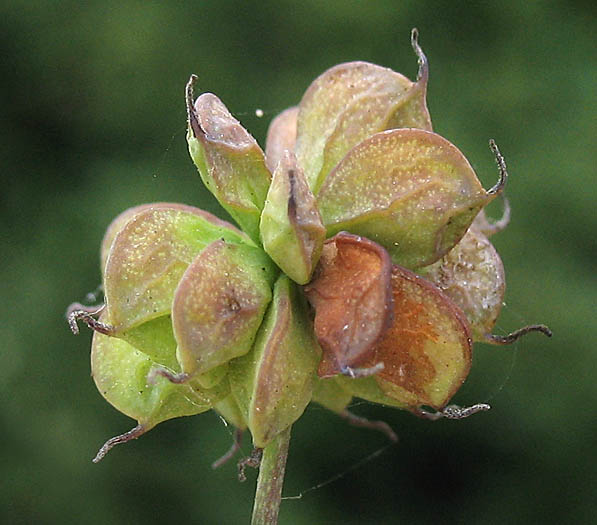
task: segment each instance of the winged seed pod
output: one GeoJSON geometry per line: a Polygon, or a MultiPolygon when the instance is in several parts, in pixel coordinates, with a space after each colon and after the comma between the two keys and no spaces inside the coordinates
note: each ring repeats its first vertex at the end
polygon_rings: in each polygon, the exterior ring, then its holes
{"type": "Polygon", "coordinates": [[[145,322],[169,313],[176,288],[185,270],[197,255],[214,240],[224,239],[231,243],[250,243],[248,237],[231,225],[199,209],[188,207],[157,207],[151,206],[133,215],[115,237],[108,254],[104,275],[104,285],[106,304],[114,334],[131,329],[145,322]]]}
{"type": "Polygon", "coordinates": [[[360,366],[372,351],[375,345],[391,325],[393,318],[391,284],[391,263],[387,253],[382,247],[368,240],[345,233],[341,233],[326,242],[317,272],[313,280],[305,289],[305,294],[315,310],[314,330],[324,352],[318,373],[320,377],[330,377],[360,366]]]}
{"type": "Polygon", "coordinates": [[[239,465],[258,465],[263,454],[256,501],[255,522],[263,522],[264,498],[277,509],[291,427],[313,400],[357,425],[376,428],[395,441],[395,433],[384,422],[368,422],[346,410],[353,397],[404,409],[422,417],[459,419],[489,408],[485,403],[463,408],[447,404],[470,372],[473,340],[505,345],[532,330],[552,335],[544,325],[531,325],[503,337],[491,334],[502,303],[505,286],[502,262],[487,237],[505,227],[510,213],[507,207],[503,219],[493,224],[484,215],[484,207],[502,192],[507,179],[505,161],[492,141],[500,176],[496,186],[485,191],[464,155],[446,139],[433,132],[425,97],[430,70],[414,29],[411,40],[420,68],[415,82],[386,68],[363,62],[352,62],[331,68],[313,82],[299,103],[274,118],[267,133],[266,154],[213,93],[193,98],[194,74],[185,89],[188,118],[188,149],[204,183],[241,229],[189,205],[167,203],[145,204],[126,210],[109,225],[100,249],[105,303],[88,308],[75,302],[66,312],[71,329],[77,334],[79,319],[93,329],[92,372],[99,391],[112,405],[138,422],[135,428],[107,441],[94,460],[100,460],[114,445],[133,440],[162,421],[214,409],[236,429],[233,448],[213,466],[221,464],[239,450],[242,430],[249,429],[256,450],[239,465]]]}
{"type": "Polygon", "coordinates": [[[244,354],[250,350],[266,309],[272,297],[271,289],[275,272],[272,264],[263,251],[247,246],[228,244],[220,240],[211,244],[198,255],[181,278],[172,303],[172,322],[178,346],[177,356],[183,371],[190,376],[201,374],[244,354]]]}
{"type": "Polygon", "coordinates": [[[108,441],[96,455],[94,462],[99,461],[115,445],[138,437],[161,422],[172,418],[197,414],[209,410],[218,401],[225,398],[229,393],[229,385],[222,383],[208,390],[197,383],[178,385],[161,378],[155,385],[148,385],[146,379],[149,372],[156,365],[177,367],[172,362],[173,353],[168,353],[167,343],[163,349],[163,356],[151,355],[121,339],[95,332],[93,338],[91,361],[92,375],[98,389],[105,399],[117,409],[132,418],[138,420],[138,425],[131,431],[108,441]]]}
{"type": "Polygon", "coordinates": [[[469,163],[459,150],[445,139],[431,132],[412,129],[398,129],[375,134],[354,147],[333,170],[318,193],[318,203],[328,234],[340,231],[348,231],[370,238],[387,249],[395,263],[411,268],[416,268],[433,263],[454,247],[464,234],[479,211],[499,194],[505,182],[504,178],[488,192],[483,189],[469,163]]]}

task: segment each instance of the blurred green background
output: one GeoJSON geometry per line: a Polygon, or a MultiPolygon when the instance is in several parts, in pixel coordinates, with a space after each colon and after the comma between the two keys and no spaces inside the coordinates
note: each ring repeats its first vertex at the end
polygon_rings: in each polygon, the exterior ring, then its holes
{"type": "Polygon", "coordinates": [[[232,463],[214,472],[209,465],[230,446],[230,432],[213,413],[166,422],[139,440],[115,450],[98,466],[89,461],[104,440],[135,425],[103,401],[89,376],[89,330],[72,337],[64,319],[65,308],[99,284],[98,252],[105,226],[124,208],[147,201],[178,201],[217,211],[218,207],[202,185],[186,151],[183,88],[191,72],[199,74],[198,90],[215,92],[262,144],[270,118],[298,100],[313,78],[337,62],[362,59],[390,67],[414,78],[418,66],[409,44],[410,27],[418,26],[431,69],[428,101],[436,131],[454,142],[467,156],[488,188],[498,177],[487,139],[495,138],[507,160],[511,176],[507,192],[513,208],[512,225],[494,239],[506,266],[509,290],[498,330],[501,334],[528,323],[545,322],[554,330],[551,341],[534,333],[510,349],[477,345],[471,376],[455,400],[462,404],[489,401],[494,410],[463,421],[424,422],[406,413],[358,402],[353,411],[390,422],[402,441],[367,461],[366,457],[387,445],[378,433],[351,427],[318,407],[310,407],[294,428],[284,494],[291,496],[307,491],[302,499],[283,501],[280,523],[594,523],[597,515],[597,392],[595,348],[595,203],[596,71],[594,6],[588,2],[531,2],[311,1],[233,1],[159,2],[125,1],[11,1],[0,6],[0,38],[2,42],[2,192],[0,374],[1,399],[0,520],[4,523],[127,523],[190,522],[210,524],[248,523],[256,474],[240,485],[232,463]],[[314,486],[349,469],[348,473],[319,489],[314,486]]]}

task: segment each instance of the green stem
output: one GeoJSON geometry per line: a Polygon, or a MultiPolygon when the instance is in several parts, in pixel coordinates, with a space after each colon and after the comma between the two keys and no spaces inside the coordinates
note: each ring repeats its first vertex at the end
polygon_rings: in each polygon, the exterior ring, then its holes
{"type": "Polygon", "coordinates": [[[274,525],[278,523],[278,514],[281,500],[281,496],[290,438],[291,428],[289,427],[282,432],[269,444],[263,450],[263,454],[259,470],[251,524],[254,525],[274,525]]]}

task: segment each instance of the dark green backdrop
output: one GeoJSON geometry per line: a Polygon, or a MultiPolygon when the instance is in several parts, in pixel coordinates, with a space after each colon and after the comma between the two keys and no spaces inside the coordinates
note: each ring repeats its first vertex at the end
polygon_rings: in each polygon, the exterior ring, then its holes
{"type": "Polygon", "coordinates": [[[235,1],[157,2],[125,0],[88,2],[12,0],[0,6],[1,71],[2,219],[0,330],[1,447],[0,520],[4,523],[60,523],[119,524],[192,522],[210,524],[246,523],[250,514],[254,477],[239,485],[232,464],[212,473],[209,464],[229,446],[229,431],[213,413],[166,422],[140,440],[114,450],[100,465],[89,462],[105,439],[134,425],[102,400],[89,375],[89,332],[72,337],[62,316],[68,303],[82,298],[99,283],[98,252],[103,230],[115,214],[136,203],[172,200],[217,210],[186,153],[183,87],[191,72],[199,74],[199,90],[216,92],[261,142],[271,117],[297,100],[314,77],[337,62],[362,59],[388,66],[414,77],[417,65],[409,44],[410,27],[417,26],[432,69],[428,99],[435,129],[463,150],[488,188],[498,175],[486,140],[495,138],[507,159],[511,176],[507,192],[513,207],[512,226],[494,239],[506,265],[509,289],[499,329],[502,333],[527,323],[544,322],[553,327],[553,340],[532,334],[511,349],[477,346],[472,373],[456,400],[463,404],[489,400],[494,410],[464,421],[422,422],[406,413],[362,403],[354,408],[360,414],[387,419],[400,435],[401,442],[359,467],[358,462],[386,444],[382,435],[348,427],[333,415],[312,406],[294,428],[285,494],[294,495],[352,467],[357,467],[333,483],[282,504],[281,523],[590,523],[597,512],[596,484],[597,400],[595,345],[595,147],[596,23],[590,2],[481,2],[361,1],[235,1]],[[264,109],[265,118],[255,117],[255,108],[264,109]]]}

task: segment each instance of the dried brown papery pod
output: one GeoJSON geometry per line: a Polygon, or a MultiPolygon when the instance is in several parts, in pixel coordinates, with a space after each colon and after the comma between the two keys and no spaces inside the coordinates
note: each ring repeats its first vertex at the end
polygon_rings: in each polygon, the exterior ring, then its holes
{"type": "Polygon", "coordinates": [[[462,311],[434,285],[404,268],[394,265],[392,269],[392,287],[394,311],[394,320],[390,329],[386,331],[382,339],[375,347],[374,351],[363,365],[371,367],[383,362],[383,368],[374,377],[384,394],[412,409],[425,405],[438,409],[443,408],[465,380],[470,368],[472,356],[472,342],[468,323],[462,311]]]}
{"type": "Polygon", "coordinates": [[[326,241],[313,281],[305,287],[305,294],[315,310],[314,330],[324,353],[318,372],[320,377],[327,377],[342,373],[349,373],[352,368],[359,367],[366,360],[377,342],[392,322],[392,295],[390,282],[391,262],[387,253],[383,248],[367,239],[343,232],[326,241]]]}

